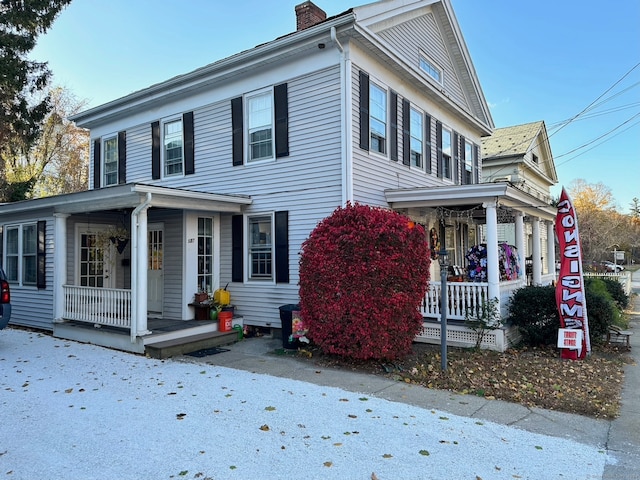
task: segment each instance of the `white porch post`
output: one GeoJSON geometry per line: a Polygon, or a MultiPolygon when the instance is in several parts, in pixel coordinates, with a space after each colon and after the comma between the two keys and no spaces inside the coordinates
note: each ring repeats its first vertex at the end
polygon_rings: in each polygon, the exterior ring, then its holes
{"type": "Polygon", "coordinates": [[[498,242],[496,202],[493,202],[487,202],[483,204],[486,212],[486,224],[487,236],[486,240],[487,250],[487,267],[488,295],[489,299],[495,298],[499,304],[495,305],[500,312],[499,268],[498,242]]]}
{"type": "Polygon", "coordinates": [[[540,224],[540,219],[536,217],[532,217],[532,281],[533,285],[541,285],[542,281],[542,272],[541,249],[540,224]]]}
{"type": "Polygon", "coordinates": [[[54,237],[55,241],[54,248],[54,295],[53,299],[54,303],[54,321],[61,321],[64,313],[64,303],[65,303],[63,286],[67,283],[67,252],[66,248],[67,242],[67,222],[68,214],[54,213],[54,237]]]}
{"type": "Polygon", "coordinates": [[[515,214],[515,245],[518,252],[518,261],[521,269],[520,274],[520,278],[524,278],[526,275],[525,266],[526,254],[526,250],[524,228],[524,213],[517,211],[515,214]]]}
{"type": "Polygon", "coordinates": [[[547,265],[549,274],[555,274],[555,234],[554,223],[551,221],[546,221],[547,233],[547,265]]]}
{"type": "Polygon", "coordinates": [[[147,273],[148,267],[148,239],[147,241],[148,232],[147,213],[148,207],[140,209],[137,214],[137,228],[134,233],[137,237],[137,246],[134,260],[137,266],[136,271],[136,279],[135,289],[132,293],[136,300],[136,310],[134,319],[136,326],[137,335],[143,335],[151,333],[147,327],[148,301],[148,277],[147,273]]]}

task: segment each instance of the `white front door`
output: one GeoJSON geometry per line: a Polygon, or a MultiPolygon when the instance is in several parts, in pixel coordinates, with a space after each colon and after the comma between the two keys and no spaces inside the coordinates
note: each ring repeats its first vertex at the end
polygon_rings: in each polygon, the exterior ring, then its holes
{"type": "Polygon", "coordinates": [[[147,272],[148,276],[148,296],[147,303],[149,316],[158,318],[163,316],[163,298],[164,288],[163,265],[163,224],[150,224],[148,228],[148,268],[147,272]]]}

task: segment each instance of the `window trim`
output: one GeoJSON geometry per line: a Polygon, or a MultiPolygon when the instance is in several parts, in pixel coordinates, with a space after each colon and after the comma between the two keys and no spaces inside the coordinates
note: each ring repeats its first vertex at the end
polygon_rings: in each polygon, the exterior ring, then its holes
{"type": "Polygon", "coordinates": [[[454,151],[453,153],[454,135],[453,130],[443,124],[442,127],[442,139],[441,143],[442,153],[442,178],[450,180],[453,180],[452,164],[454,151]],[[449,136],[449,146],[450,152],[449,154],[445,153],[444,143],[445,133],[446,131],[449,136]]]}
{"type": "Polygon", "coordinates": [[[244,137],[244,146],[246,153],[246,160],[247,164],[253,164],[265,162],[275,161],[276,157],[275,125],[276,121],[275,114],[275,96],[273,87],[268,87],[245,94],[243,98],[245,112],[244,117],[245,125],[243,129],[245,134],[244,137]],[[271,155],[257,158],[252,158],[251,140],[252,127],[251,129],[251,112],[249,106],[251,100],[260,97],[269,97],[270,103],[270,121],[269,128],[271,133],[270,140],[270,145],[271,155]]]}
{"type": "Polygon", "coordinates": [[[246,246],[244,250],[247,260],[247,266],[246,277],[248,281],[275,283],[275,235],[274,212],[268,212],[266,213],[255,213],[246,215],[245,220],[246,233],[245,238],[246,246]],[[270,237],[268,245],[268,253],[266,247],[263,251],[258,251],[254,253],[267,253],[270,255],[269,264],[269,269],[270,273],[261,275],[253,272],[253,259],[254,251],[252,239],[252,220],[265,220],[269,219],[270,233],[270,237]]]}
{"type": "Polygon", "coordinates": [[[418,63],[419,69],[423,72],[430,78],[436,82],[440,85],[444,85],[444,72],[442,68],[427,55],[423,52],[420,52],[418,63]],[[427,65],[423,67],[423,63],[427,65]]]}
{"type": "Polygon", "coordinates": [[[119,141],[117,132],[103,137],[101,139],[101,148],[102,150],[101,155],[102,159],[101,166],[102,170],[101,181],[101,187],[108,187],[118,185],[119,181],[119,141]],[[111,183],[107,183],[107,143],[114,140],[115,142],[113,151],[115,155],[115,161],[113,162],[116,169],[108,173],[115,175],[115,181],[111,183]]]}
{"type": "Polygon", "coordinates": [[[388,90],[377,83],[370,80],[369,87],[369,151],[373,153],[387,157],[389,154],[389,147],[388,143],[389,139],[389,94],[388,90]],[[373,101],[374,103],[374,88],[384,94],[384,105],[380,105],[384,108],[384,119],[378,119],[374,114],[373,101]],[[374,148],[374,121],[384,124],[384,130],[382,140],[382,150],[374,148]]]}
{"type": "MultiPolygon", "coordinates": [[[[177,178],[185,176],[185,135],[184,120],[182,115],[164,118],[160,123],[160,144],[161,166],[162,178],[177,178]],[[181,156],[180,163],[181,169],[179,173],[167,174],[167,165],[166,126],[173,123],[178,123],[179,121],[181,128],[180,138],[181,146],[180,144],[181,156]]],[[[175,162],[176,166],[179,163],[175,162]]]]}
{"type": "Polygon", "coordinates": [[[410,167],[424,170],[425,160],[425,144],[424,137],[425,133],[424,116],[424,112],[421,111],[413,106],[411,106],[409,114],[409,145],[410,167]],[[420,160],[419,164],[414,164],[414,156],[413,154],[415,150],[412,148],[413,140],[415,139],[420,142],[420,152],[419,150],[420,160]],[[414,135],[413,123],[412,118],[415,113],[421,124],[417,128],[417,133],[419,134],[419,138],[414,135]]]}
{"type": "Polygon", "coordinates": [[[463,174],[465,177],[465,184],[473,184],[474,174],[473,176],[474,162],[474,154],[475,156],[474,148],[474,144],[465,138],[464,143],[463,149],[464,155],[464,169],[463,174]]]}
{"type": "Polygon", "coordinates": [[[3,250],[4,254],[3,263],[8,282],[14,285],[37,288],[39,284],[38,264],[39,260],[39,227],[38,222],[29,222],[25,223],[5,225],[3,229],[3,250]],[[33,228],[34,244],[34,252],[25,255],[25,248],[24,241],[26,228],[33,228]],[[25,260],[27,256],[33,259],[33,265],[35,277],[33,281],[25,282],[25,260]],[[17,252],[10,252],[8,249],[8,235],[10,231],[17,231],[17,252]],[[12,277],[13,270],[9,269],[7,260],[10,258],[15,258],[16,278],[12,277]]]}

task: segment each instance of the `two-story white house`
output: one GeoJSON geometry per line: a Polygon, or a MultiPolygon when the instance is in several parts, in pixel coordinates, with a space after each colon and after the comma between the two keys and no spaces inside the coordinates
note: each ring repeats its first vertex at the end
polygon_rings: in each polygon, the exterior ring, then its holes
{"type": "MultiPolygon", "coordinates": [[[[297,31],[76,115],[73,120],[92,134],[89,191],[4,205],[0,210],[4,266],[12,281],[13,323],[51,330],[55,335],[138,352],[163,339],[193,334],[194,294],[200,290],[209,292],[228,285],[235,313],[247,325],[280,328],[279,305],[298,302],[298,262],[301,245],[319,221],[350,201],[399,209],[445,239],[454,264],[463,265],[468,247],[486,241],[489,264],[498,264],[497,227],[501,212],[553,221],[554,212],[536,197],[505,182],[482,184],[481,138],[492,133],[493,122],[469,54],[449,0],[382,0],[331,16],[309,1],[296,6],[297,31]],[[480,239],[479,225],[485,225],[486,238],[480,239]],[[174,332],[162,330],[168,322],[174,332]]],[[[496,270],[489,268],[487,283],[457,283],[452,294],[452,322],[464,318],[463,306],[474,299],[496,297],[505,305],[510,290],[521,283],[502,286],[496,270]]],[[[439,337],[438,282],[433,282],[424,309],[426,340],[439,337]]],[[[463,326],[448,329],[451,343],[474,344],[463,326]]],[[[509,335],[505,329],[487,340],[489,348],[505,349],[509,335]]],[[[195,332],[216,328],[203,320],[195,332]]],[[[433,263],[432,279],[439,278],[437,261],[433,263]]]]}

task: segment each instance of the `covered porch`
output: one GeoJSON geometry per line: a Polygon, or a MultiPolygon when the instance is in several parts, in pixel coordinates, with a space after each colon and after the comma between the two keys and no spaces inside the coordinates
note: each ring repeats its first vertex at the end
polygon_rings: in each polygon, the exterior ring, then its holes
{"type": "MultiPolygon", "coordinates": [[[[497,299],[501,317],[505,318],[513,291],[526,285],[548,285],[555,281],[555,241],[554,230],[555,208],[541,203],[540,199],[518,189],[506,182],[484,184],[389,190],[385,191],[387,201],[392,209],[401,211],[417,222],[423,224],[428,232],[435,230],[439,238],[439,247],[448,250],[450,268],[447,277],[447,341],[449,345],[470,347],[475,345],[475,333],[464,325],[465,313],[488,299],[497,299]],[[482,244],[486,260],[486,269],[481,276],[470,276],[467,254],[471,248],[482,244]],[[506,244],[511,245],[518,267],[506,275],[502,247],[506,244]]],[[[442,284],[438,259],[432,261],[431,281],[422,306],[424,321],[423,330],[416,340],[431,343],[440,343],[442,307],[440,303],[442,284]]],[[[482,347],[503,351],[518,340],[516,330],[504,324],[498,329],[486,333],[482,347]]]]}
{"type": "Polygon", "coordinates": [[[55,208],[53,231],[55,240],[53,293],[54,309],[53,335],[138,353],[143,353],[150,343],[217,332],[216,322],[201,322],[193,325],[194,313],[189,305],[198,289],[203,271],[209,277],[210,289],[217,288],[220,272],[220,215],[224,213],[238,213],[252,201],[247,196],[213,194],[135,184],[131,184],[80,193],[55,208]],[[114,239],[95,245],[100,237],[88,232],[113,231],[108,228],[117,224],[126,240],[121,245],[114,239]],[[208,219],[209,241],[206,246],[208,259],[203,262],[198,232],[201,217],[208,219]]]}

